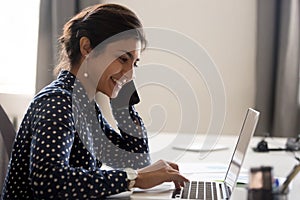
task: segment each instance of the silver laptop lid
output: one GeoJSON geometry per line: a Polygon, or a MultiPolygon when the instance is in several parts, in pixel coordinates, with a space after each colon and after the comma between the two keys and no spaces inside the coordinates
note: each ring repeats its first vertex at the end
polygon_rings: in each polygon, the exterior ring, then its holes
{"type": "Polygon", "coordinates": [[[225,177],[225,181],[226,185],[230,187],[231,191],[233,191],[235,185],[238,178],[241,167],[250,141],[255,131],[258,122],[259,116],[259,112],[251,108],[249,108],[245,117],[239,136],[236,146],[225,177]]]}

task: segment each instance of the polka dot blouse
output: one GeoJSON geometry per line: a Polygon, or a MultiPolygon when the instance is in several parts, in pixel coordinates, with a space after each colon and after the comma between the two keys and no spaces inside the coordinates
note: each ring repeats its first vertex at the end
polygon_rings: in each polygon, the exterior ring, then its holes
{"type": "Polygon", "coordinates": [[[126,174],[121,168],[129,167],[137,169],[150,164],[150,160],[147,135],[143,122],[133,106],[119,107],[111,105],[113,114],[117,122],[119,133],[112,129],[103,116],[99,107],[94,100],[89,100],[80,82],[69,71],[62,71],[56,80],[46,87],[34,98],[27,111],[22,122],[14,143],[12,155],[4,185],[1,198],[8,199],[100,199],[106,196],[122,192],[128,190],[128,182],[126,174]],[[114,168],[116,170],[102,170],[100,166],[104,163],[114,168]]]}

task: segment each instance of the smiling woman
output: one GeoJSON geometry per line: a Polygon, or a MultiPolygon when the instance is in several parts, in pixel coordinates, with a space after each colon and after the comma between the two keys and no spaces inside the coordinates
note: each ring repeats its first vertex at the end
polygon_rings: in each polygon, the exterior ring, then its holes
{"type": "Polygon", "coordinates": [[[3,189],[2,199],[102,199],[110,195],[130,190],[134,187],[149,188],[167,181],[173,181],[177,189],[188,180],[179,173],[178,165],[161,160],[151,165],[147,132],[143,122],[135,108],[135,104],[140,102],[132,80],[134,76],[134,67],[139,59],[141,51],[145,45],[145,40],[141,23],[135,14],[127,8],[116,4],[97,4],[83,10],[72,18],[65,24],[63,34],[60,38],[61,52],[61,61],[58,67],[59,73],[58,78],[41,90],[32,101],[26,113],[16,137],[3,189]],[[103,116],[100,105],[96,103],[94,99],[97,92],[101,92],[111,98],[111,106],[119,131],[114,130],[103,116]],[[113,170],[103,170],[102,163],[111,166],[113,170]]]}
{"type": "Polygon", "coordinates": [[[14,12],[9,9],[3,9],[0,13],[1,20],[0,25],[1,29],[0,34],[1,49],[0,58],[1,62],[0,67],[0,93],[15,94],[29,94],[33,95],[35,91],[36,60],[37,56],[37,47],[39,12],[39,0],[29,2],[23,1],[5,1],[1,2],[1,8],[13,8],[14,12]],[[20,16],[22,16],[22,20],[20,20],[20,16]]]}

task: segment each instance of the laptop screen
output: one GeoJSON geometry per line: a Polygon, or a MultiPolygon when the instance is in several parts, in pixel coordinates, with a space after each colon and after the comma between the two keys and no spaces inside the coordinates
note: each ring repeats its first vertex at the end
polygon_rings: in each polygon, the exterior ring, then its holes
{"type": "Polygon", "coordinates": [[[230,188],[232,192],[235,185],[242,165],[250,140],[252,137],[255,131],[259,116],[259,112],[249,108],[248,110],[241,129],[237,143],[225,177],[225,182],[230,188]]]}

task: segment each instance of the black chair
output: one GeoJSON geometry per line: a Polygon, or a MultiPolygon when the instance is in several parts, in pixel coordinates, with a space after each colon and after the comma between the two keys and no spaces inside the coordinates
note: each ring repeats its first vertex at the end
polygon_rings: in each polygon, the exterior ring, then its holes
{"type": "MultiPolygon", "coordinates": [[[[16,132],[12,124],[2,106],[0,104],[0,158],[1,156],[0,163],[0,193],[1,191],[2,193],[2,188],[6,174],[8,164],[11,154],[16,132]]],[[[0,194],[1,197],[1,193],[0,194]]]]}

